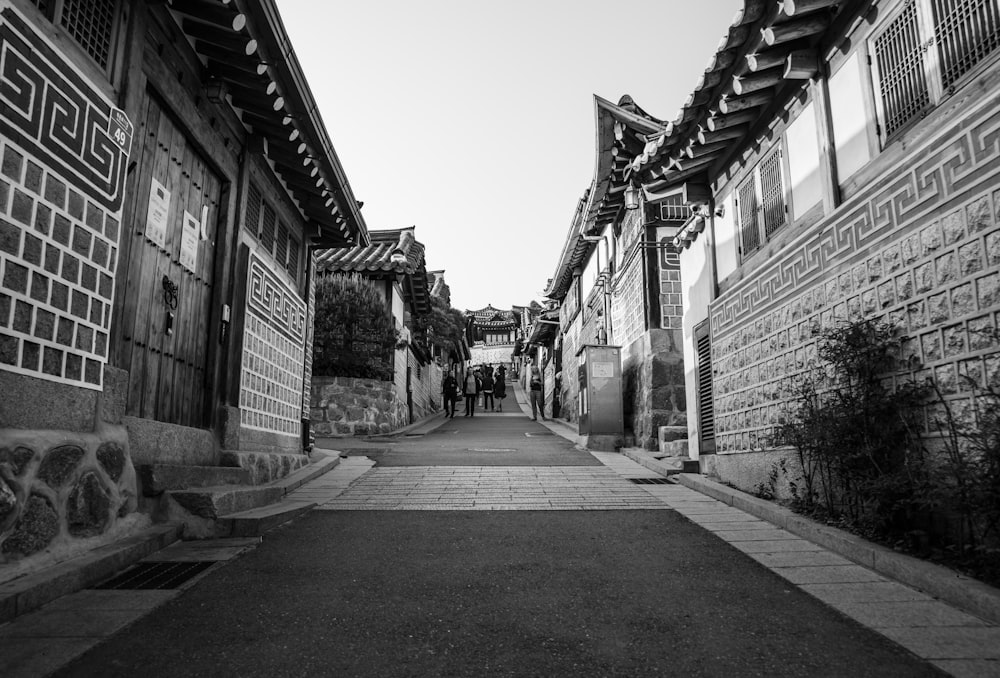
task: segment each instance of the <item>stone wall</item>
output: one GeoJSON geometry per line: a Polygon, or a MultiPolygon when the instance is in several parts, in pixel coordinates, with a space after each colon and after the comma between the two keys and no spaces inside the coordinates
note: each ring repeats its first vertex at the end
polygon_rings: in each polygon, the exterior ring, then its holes
{"type": "Polygon", "coordinates": [[[635,438],[635,445],[650,450],[659,450],[659,427],[664,426],[687,426],[681,329],[666,330],[650,330],[626,347],[622,347],[622,372],[623,404],[625,427],[631,430],[635,438]]]}
{"type": "MultiPolygon", "coordinates": [[[[1000,125],[1000,97],[995,93],[969,102],[969,107],[952,107],[949,125],[937,124],[832,214],[752,270],[714,302],[710,309],[716,434],[719,454],[743,453],[770,447],[776,426],[794,397],[796,385],[818,365],[817,344],[822,332],[848,320],[875,319],[896,324],[909,339],[905,351],[914,370],[894,375],[894,379],[933,379],[959,412],[973,392],[960,375],[979,385],[1000,386],[1000,351],[996,337],[1000,300],[1000,154],[995,131],[1000,125]]],[[[939,413],[929,405],[923,421],[925,433],[933,433],[939,413]]],[[[740,477],[721,478],[747,489],[740,477]]]]}
{"type": "Polygon", "coordinates": [[[128,452],[128,438],[123,427],[104,426],[96,433],[5,429],[0,431],[0,566],[28,557],[47,555],[58,561],[60,555],[74,552],[79,543],[107,534],[120,519],[135,511],[137,506],[136,474],[128,452]]]}
{"type": "Polygon", "coordinates": [[[354,378],[313,376],[311,398],[311,419],[312,429],[317,436],[336,434],[347,435],[366,435],[389,432],[403,428],[408,422],[407,400],[399,398],[395,382],[354,378]]]}

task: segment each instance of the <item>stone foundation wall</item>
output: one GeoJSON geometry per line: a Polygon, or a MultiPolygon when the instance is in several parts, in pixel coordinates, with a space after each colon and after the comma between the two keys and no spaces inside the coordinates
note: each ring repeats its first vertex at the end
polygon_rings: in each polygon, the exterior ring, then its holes
{"type": "Polygon", "coordinates": [[[629,345],[622,348],[622,370],[623,404],[625,427],[633,432],[636,446],[649,450],[659,450],[659,430],[661,426],[687,426],[681,329],[650,330],[629,345]]]}
{"type": "Polygon", "coordinates": [[[365,435],[390,432],[405,426],[408,422],[407,402],[398,397],[395,382],[342,377],[320,377],[314,376],[312,380],[311,397],[311,416],[312,430],[319,436],[332,434],[365,435]]]}
{"type": "Polygon", "coordinates": [[[60,554],[72,553],[80,542],[109,533],[116,523],[137,509],[136,473],[128,451],[128,438],[124,427],[105,426],[94,433],[5,429],[0,429],[0,567],[33,555],[46,555],[58,560],[60,554]]]}

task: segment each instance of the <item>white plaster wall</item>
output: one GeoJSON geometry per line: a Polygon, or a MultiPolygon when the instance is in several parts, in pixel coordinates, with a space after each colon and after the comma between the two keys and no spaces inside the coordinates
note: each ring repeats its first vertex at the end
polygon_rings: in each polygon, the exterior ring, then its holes
{"type": "Polygon", "coordinates": [[[719,281],[724,280],[737,270],[739,262],[735,207],[732,194],[727,194],[716,201],[716,214],[713,219],[713,228],[716,248],[715,257],[719,281]],[[721,207],[721,216],[718,215],[721,207]]]}
{"type": "Polygon", "coordinates": [[[708,317],[708,307],[713,295],[713,289],[711,269],[711,242],[706,231],[687,249],[681,251],[680,255],[683,313],[682,326],[686,401],[689,405],[688,410],[688,444],[689,456],[694,459],[698,459],[699,420],[697,410],[696,355],[696,347],[693,328],[708,317]]]}
{"type": "Polygon", "coordinates": [[[861,62],[856,50],[829,79],[828,83],[837,170],[840,181],[844,181],[871,160],[867,132],[870,122],[867,117],[862,86],[861,62]]]}
{"type": "Polygon", "coordinates": [[[792,201],[793,219],[797,219],[822,200],[822,183],[820,171],[820,159],[818,133],[815,105],[811,102],[801,110],[799,115],[791,124],[785,133],[788,158],[792,201]]]}

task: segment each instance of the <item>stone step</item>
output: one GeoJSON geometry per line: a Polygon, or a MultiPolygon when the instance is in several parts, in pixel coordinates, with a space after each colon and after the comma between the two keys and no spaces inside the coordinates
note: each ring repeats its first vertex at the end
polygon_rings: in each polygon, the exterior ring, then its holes
{"type": "Polygon", "coordinates": [[[309,464],[309,457],[302,453],[295,454],[263,452],[251,452],[223,450],[220,459],[220,466],[244,469],[250,473],[252,484],[261,485],[283,478],[309,464]]]}
{"type": "Polygon", "coordinates": [[[700,468],[698,461],[682,455],[666,455],[653,453],[651,456],[659,463],[670,470],[674,473],[700,473],[700,468]]]}
{"type": "Polygon", "coordinates": [[[215,520],[223,516],[271,504],[280,500],[284,495],[284,489],[276,486],[228,486],[220,486],[168,491],[169,496],[186,511],[197,517],[211,520],[215,520]]]}
{"type": "Polygon", "coordinates": [[[280,525],[290,521],[307,512],[316,506],[315,502],[294,501],[289,500],[224,516],[217,520],[218,534],[233,537],[260,537],[266,532],[280,525]]]}
{"type": "Polygon", "coordinates": [[[142,485],[142,491],[147,496],[157,496],[166,491],[232,485],[252,485],[252,475],[247,469],[234,467],[176,465],[159,464],[141,465],[137,468],[142,485]]]}

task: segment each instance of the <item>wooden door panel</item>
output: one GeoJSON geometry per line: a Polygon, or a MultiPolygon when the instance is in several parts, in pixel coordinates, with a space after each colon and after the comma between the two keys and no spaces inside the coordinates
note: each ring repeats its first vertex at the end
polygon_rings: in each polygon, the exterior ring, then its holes
{"type": "Polygon", "coordinates": [[[128,275],[123,304],[121,364],[130,370],[128,414],[196,427],[205,424],[207,340],[210,319],[215,252],[214,243],[222,183],[153,95],[148,97],[143,150],[137,182],[138,197],[132,225],[128,275]],[[171,193],[162,248],[146,235],[146,217],[153,178],[171,193]],[[200,239],[193,273],[181,264],[185,211],[200,221],[205,205],[205,239],[200,239]],[[164,292],[164,278],[176,287],[176,309],[168,308],[164,292]]]}

